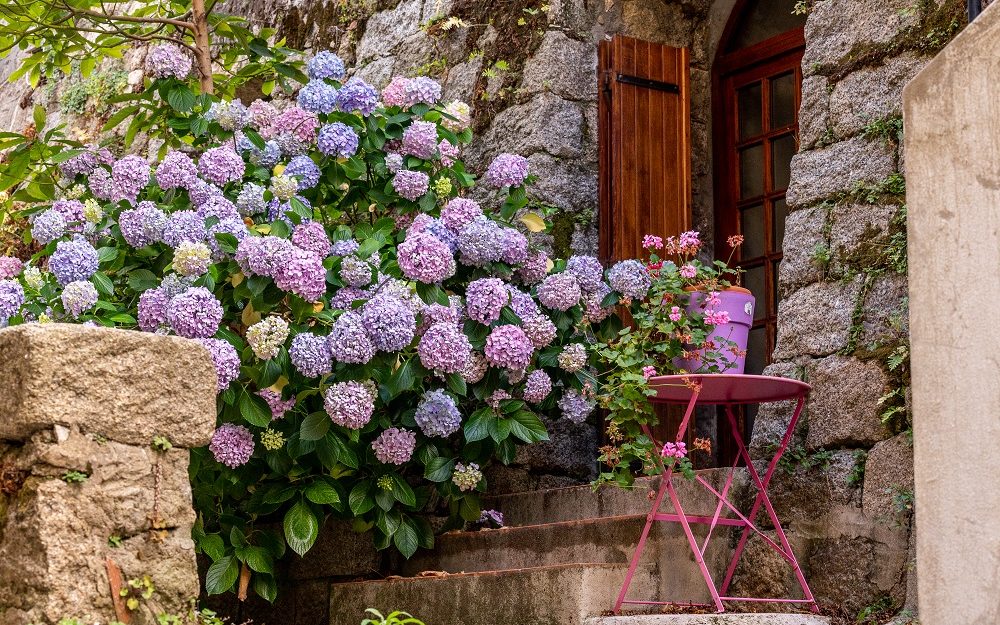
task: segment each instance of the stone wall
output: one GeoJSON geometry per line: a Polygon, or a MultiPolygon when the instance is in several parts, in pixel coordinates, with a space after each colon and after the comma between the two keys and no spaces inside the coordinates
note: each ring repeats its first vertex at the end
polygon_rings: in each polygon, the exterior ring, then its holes
{"type": "MultiPolygon", "coordinates": [[[[185,612],[200,590],[191,531],[195,519],[188,476],[188,448],[207,444],[215,425],[215,371],[207,352],[194,341],[125,331],[56,324],[43,326],[35,324],[0,330],[0,470],[0,625],[53,624],[66,617],[90,623],[117,620],[111,580],[120,573],[119,585],[148,577],[155,592],[129,612],[133,623],[155,623],[154,614],[185,612]],[[165,437],[155,446],[153,437],[165,437]]],[[[136,599],[144,587],[129,592],[136,599]]]]}

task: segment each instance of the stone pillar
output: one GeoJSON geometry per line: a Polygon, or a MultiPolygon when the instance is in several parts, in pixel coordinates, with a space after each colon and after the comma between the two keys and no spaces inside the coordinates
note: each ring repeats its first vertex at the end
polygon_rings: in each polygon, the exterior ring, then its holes
{"type": "Polygon", "coordinates": [[[1000,450],[995,443],[1000,437],[1000,336],[995,315],[1000,305],[1000,82],[1000,5],[991,6],[914,78],[903,91],[907,179],[911,332],[919,618],[926,625],[1000,623],[1000,533],[996,516],[1000,508],[1000,450]]]}
{"type": "Polygon", "coordinates": [[[156,591],[133,611],[122,607],[129,597],[120,600],[118,621],[124,608],[133,624],[153,622],[153,613],[183,611],[200,590],[191,531],[195,518],[187,472],[189,448],[207,444],[215,425],[215,373],[209,354],[195,341],[128,331],[59,324],[31,325],[0,329],[0,625],[52,624],[67,616],[89,623],[117,620],[112,588],[118,570],[123,584],[148,577],[156,591]]]}

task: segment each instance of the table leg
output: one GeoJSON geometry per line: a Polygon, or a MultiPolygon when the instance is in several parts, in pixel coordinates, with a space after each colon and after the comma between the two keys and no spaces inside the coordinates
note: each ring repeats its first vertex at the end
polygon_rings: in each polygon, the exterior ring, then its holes
{"type": "Polygon", "coordinates": [[[716,587],[710,571],[705,563],[702,552],[692,531],[676,492],[671,482],[668,486],[668,491],[677,516],[681,525],[712,598],[714,605],[719,613],[724,612],[724,607],[720,598],[720,594],[716,587]]]}
{"type": "MultiPolygon", "coordinates": [[[[656,514],[658,513],[665,493],[669,490],[676,513],[683,517],[682,512],[676,509],[678,504],[676,494],[673,490],[671,481],[672,469],[664,465],[658,448],[659,444],[653,437],[647,426],[643,426],[643,430],[653,443],[655,458],[658,463],[664,470],[661,476],[661,483],[645,524],[635,551],[629,565],[626,576],[615,603],[613,613],[618,614],[625,599],[632,579],[637,567],[656,514]]],[[[677,441],[681,440],[693,413],[698,397],[698,391],[694,391],[688,405],[677,436],[677,441]]],[[[691,541],[693,537],[690,533],[690,528],[684,525],[691,541]]],[[[692,543],[694,549],[697,555],[697,543],[692,543]]],[[[710,588],[715,592],[714,585],[710,584],[710,588]]],[[[714,597],[718,602],[718,596],[716,592],[714,597]]]]}

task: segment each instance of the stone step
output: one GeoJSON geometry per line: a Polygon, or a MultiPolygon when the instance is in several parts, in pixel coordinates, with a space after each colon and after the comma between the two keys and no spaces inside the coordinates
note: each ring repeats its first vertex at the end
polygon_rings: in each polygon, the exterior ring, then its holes
{"type": "MultiPolygon", "coordinates": [[[[603,486],[595,490],[590,486],[578,486],[508,494],[485,498],[483,505],[486,509],[493,508],[503,513],[506,526],[535,525],[574,520],[647,514],[651,503],[650,493],[659,487],[659,477],[637,479],[631,488],[603,486]]],[[[678,476],[674,478],[682,504],[689,514],[713,514],[717,500],[701,485],[678,476]]],[[[700,475],[715,488],[721,491],[729,472],[729,468],[697,471],[700,475]]],[[[748,480],[745,470],[737,470],[732,487],[734,492],[729,499],[738,501],[737,494],[747,488],[748,480]]],[[[671,511],[670,501],[665,498],[663,511],[671,511]]]]}
{"type": "MultiPolygon", "coordinates": [[[[401,566],[402,575],[413,576],[425,571],[443,571],[454,573],[518,569],[579,563],[628,564],[635,549],[646,519],[645,515],[628,515],[469,532],[452,532],[438,536],[433,550],[419,553],[401,566]]],[[[706,587],[681,527],[678,523],[657,522],[652,526],[640,563],[655,571],[670,571],[660,579],[663,583],[656,589],[660,596],[676,600],[693,601],[707,598],[706,587]]],[[[713,576],[720,579],[728,563],[735,527],[717,526],[704,558],[713,576]]],[[[700,542],[707,533],[707,525],[693,525],[693,532],[700,542]]]]}
{"type": "MultiPolygon", "coordinates": [[[[366,608],[373,607],[385,613],[392,610],[407,611],[428,625],[584,625],[586,618],[610,611],[626,571],[625,565],[597,563],[536,567],[514,570],[442,575],[332,584],[330,588],[330,625],[355,625],[362,620],[366,608]]],[[[635,592],[648,596],[657,591],[659,573],[646,567],[638,569],[632,585],[635,592]]]]}
{"type": "Polygon", "coordinates": [[[585,620],[584,625],[828,625],[832,622],[829,617],[807,614],[767,613],[726,613],[722,614],[688,614],[666,615],[641,615],[592,617],[585,620]]]}

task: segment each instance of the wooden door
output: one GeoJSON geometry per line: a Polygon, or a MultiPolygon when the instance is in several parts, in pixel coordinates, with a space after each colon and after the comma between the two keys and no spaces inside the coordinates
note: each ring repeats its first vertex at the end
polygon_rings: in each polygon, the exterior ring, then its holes
{"type": "Polygon", "coordinates": [[[605,262],[642,256],[641,239],[647,232],[665,237],[691,229],[691,184],[689,68],[687,50],[669,47],[624,36],[616,36],[609,41],[602,41],[599,48],[599,138],[600,256],[605,262]]]}

